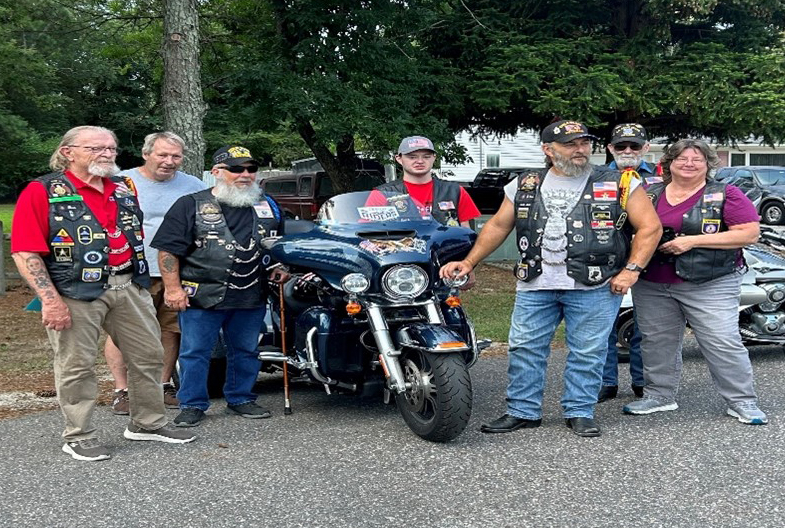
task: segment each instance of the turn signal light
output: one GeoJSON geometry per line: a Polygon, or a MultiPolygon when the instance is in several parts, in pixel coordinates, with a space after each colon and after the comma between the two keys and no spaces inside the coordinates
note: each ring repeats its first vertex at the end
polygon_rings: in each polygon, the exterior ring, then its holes
{"type": "Polygon", "coordinates": [[[361,305],[358,302],[352,301],[346,305],[346,308],[347,314],[351,315],[355,315],[359,313],[362,309],[361,305]]]}
{"type": "Polygon", "coordinates": [[[454,342],[444,342],[439,344],[436,348],[439,349],[443,349],[464,348],[468,345],[464,342],[456,341],[454,342]]]}
{"type": "Polygon", "coordinates": [[[454,295],[450,295],[450,296],[446,298],[445,302],[448,306],[452,308],[456,307],[461,306],[461,301],[460,297],[454,295]]]}

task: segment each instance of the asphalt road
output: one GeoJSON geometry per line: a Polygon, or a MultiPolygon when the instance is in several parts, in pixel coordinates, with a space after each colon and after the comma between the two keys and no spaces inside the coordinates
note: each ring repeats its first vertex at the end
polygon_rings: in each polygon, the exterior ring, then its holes
{"type": "Polygon", "coordinates": [[[424,526],[436,528],[469,527],[667,526],[778,527],[785,525],[785,387],[785,356],[779,347],[759,347],[752,351],[759,397],[772,422],[766,426],[745,426],[724,414],[725,407],[713,388],[705,364],[694,348],[685,353],[685,371],[678,411],[643,417],[623,416],[621,406],[632,398],[627,373],[621,376],[626,385],[619,398],[600,405],[596,414],[605,434],[599,438],[578,438],[564,426],[558,402],[564,351],[553,352],[542,427],[503,435],[484,435],[478,425],[503,413],[506,358],[483,358],[472,370],[476,402],[470,425],[463,435],[448,445],[428,443],[411,434],[394,407],[341,395],[330,396],[311,388],[296,388],[293,397],[294,414],[284,418],[277,379],[264,384],[260,402],[274,410],[274,418],[255,422],[223,414],[223,401],[215,401],[195,443],[181,446],[127,441],[121,436],[126,420],[100,407],[95,417],[104,442],[114,450],[113,460],[93,463],[75,461],[60,451],[61,415],[56,411],[0,422],[0,527],[205,527],[242,526],[363,527],[424,526]]]}

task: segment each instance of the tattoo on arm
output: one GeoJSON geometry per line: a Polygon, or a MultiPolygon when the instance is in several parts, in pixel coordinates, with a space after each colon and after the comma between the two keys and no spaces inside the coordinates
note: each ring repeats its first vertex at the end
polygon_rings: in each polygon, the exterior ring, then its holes
{"type": "Polygon", "coordinates": [[[179,259],[171,254],[166,253],[161,255],[160,263],[162,271],[169,273],[179,273],[179,259]]]}
{"type": "Polygon", "coordinates": [[[25,262],[28,275],[28,281],[35,291],[40,295],[49,299],[55,298],[56,291],[42,259],[38,254],[27,258],[25,262]]]}

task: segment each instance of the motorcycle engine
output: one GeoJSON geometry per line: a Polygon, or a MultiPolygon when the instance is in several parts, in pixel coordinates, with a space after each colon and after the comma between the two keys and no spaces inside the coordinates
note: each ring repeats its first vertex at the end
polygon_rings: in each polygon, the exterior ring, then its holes
{"type": "Polygon", "coordinates": [[[781,335],[785,334],[785,313],[781,312],[777,312],[773,313],[755,313],[751,314],[751,329],[760,334],[767,335],[781,335]]]}

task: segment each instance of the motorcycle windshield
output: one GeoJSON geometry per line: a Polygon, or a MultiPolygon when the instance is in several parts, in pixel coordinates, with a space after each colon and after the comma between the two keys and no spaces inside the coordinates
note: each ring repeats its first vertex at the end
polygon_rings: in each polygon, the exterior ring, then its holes
{"type": "Polygon", "coordinates": [[[391,222],[434,222],[429,210],[422,204],[413,199],[407,194],[386,191],[370,190],[372,191],[353,192],[335,196],[324,203],[320,209],[315,220],[316,225],[332,226],[342,224],[375,224],[391,222]]]}

